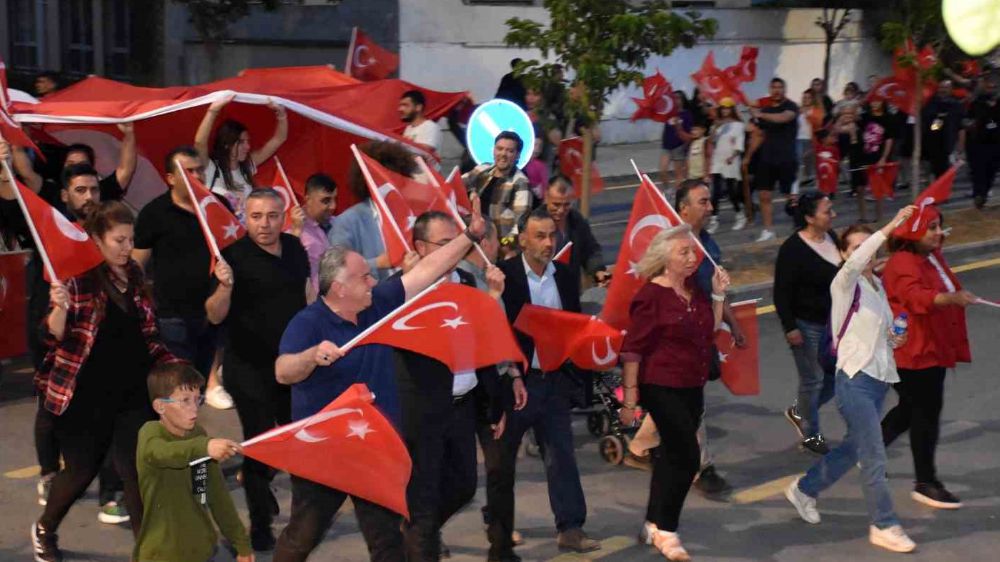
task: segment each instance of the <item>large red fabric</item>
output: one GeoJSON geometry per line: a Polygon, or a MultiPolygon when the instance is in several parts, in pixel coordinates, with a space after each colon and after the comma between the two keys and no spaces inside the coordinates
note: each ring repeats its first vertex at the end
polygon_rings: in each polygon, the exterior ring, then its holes
{"type": "MultiPolygon", "coordinates": [[[[574,192],[574,197],[579,197],[583,188],[583,137],[571,137],[562,140],[559,144],[558,154],[560,163],[560,173],[571,180],[574,192]]],[[[590,194],[596,194],[602,192],[604,188],[604,183],[596,163],[592,159],[591,166],[591,175],[590,194]]]]}
{"type": "Polygon", "coordinates": [[[593,316],[529,304],[525,304],[521,310],[513,327],[534,339],[541,370],[545,372],[555,371],[568,360],[578,367],[586,370],[605,371],[617,364],[624,337],[623,331],[608,324],[593,316]]]}
{"type": "Polygon", "coordinates": [[[759,331],[756,300],[731,304],[733,314],[745,337],[746,345],[742,348],[737,347],[729,325],[724,323],[715,336],[715,342],[719,357],[722,381],[733,395],[758,395],[760,391],[759,366],[759,331]]]}
{"type": "MultiPolygon", "coordinates": [[[[441,118],[468,96],[465,92],[436,92],[396,79],[364,83],[324,66],[312,67],[248,69],[239,76],[196,86],[161,88],[145,88],[93,76],[50,95],[37,104],[13,103],[13,111],[16,121],[42,127],[44,132],[64,142],[86,142],[98,145],[110,143],[108,151],[98,151],[97,166],[118,160],[116,140],[122,138],[114,124],[133,120],[140,154],[139,175],[130,187],[125,199],[138,209],[166,189],[162,179],[164,157],[176,145],[190,143],[209,103],[234,91],[237,97],[223,110],[217,122],[233,118],[247,126],[253,148],[261,147],[271,136],[275,127],[274,113],[264,106],[269,98],[288,109],[289,137],[277,152],[293,185],[302,185],[311,174],[323,171],[342,186],[347,185],[351,159],[349,146],[372,140],[389,140],[405,144],[417,153],[421,151],[399,135],[405,127],[396,110],[399,97],[407,90],[420,90],[426,98],[425,114],[431,119],[441,118]]],[[[339,189],[337,209],[346,209],[357,200],[348,189],[339,189]]],[[[266,166],[261,166],[258,182],[267,176],[266,166]]]]}
{"type": "Polygon", "coordinates": [[[572,257],[572,250],[573,242],[569,241],[553,256],[552,261],[561,263],[565,265],[569,265],[571,261],[572,257]]]}
{"type": "Polygon", "coordinates": [[[629,120],[634,121],[641,119],[648,119],[658,122],[664,123],[679,113],[680,108],[677,107],[674,97],[674,93],[671,85],[658,70],[654,75],[645,78],[643,82],[643,98],[632,98],[638,107],[629,120]]]}
{"type": "Polygon", "coordinates": [[[399,63],[399,55],[381,47],[376,43],[356,26],[353,31],[346,67],[346,73],[355,78],[366,81],[381,80],[386,78],[398,69],[399,63]]]}
{"type": "Polygon", "coordinates": [[[820,191],[827,194],[831,194],[836,193],[839,182],[841,157],[839,148],[833,144],[828,145],[826,144],[814,143],[814,151],[816,164],[817,186],[820,191]]]}
{"type": "Polygon", "coordinates": [[[12,101],[8,92],[8,84],[6,74],[6,66],[4,61],[0,57],[0,138],[15,146],[30,148],[41,154],[39,149],[16,121],[11,117],[12,101]]]}
{"type": "Polygon", "coordinates": [[[939,214],[935,206],[945,202],[950,199],[953,186],[959,165],[955,164],[948,171],[937,179],[915,198],[915,203],[918,207],[918,211],[906,222],[895,229],[893,233],[893,237],[916,241],[922,239],[932,218],[939,214]]]}
{"type": "Polygon", "coordinates": [[[873,195],[876,199],[880,199],[892,197],[894,192],[894,184],[899,168],[898,163],[888,163],[881,166],[874,164],[870,165],[867,169],[867,177],[870,189],[873,195]]]}
{"type": "Polygon", "coordinates": [[[26,263],[30,254],[26,251],[0,253],[0,326],[3,326],[4,337],[0,339],[0,359],[4,359],[22,356],[27,352],[27,321],[26,263]]]}
{"type": "Polygon", "coordinates": [[[629,327],[629,307],[633,297],[645,281],[641,279],[636,269],[638,264],[655,235],[667,228],[681,224],[681,219],[648,177],[644,175],[635,196],[628,224],[625,230],[617,258],[613,276],[608,289],[606,301],[601,313],[601,318],[610,325],[623,330],[629,327]]]}
{"type": "Polygon", "coordinates": [[[365,384],[354,384],[317,414],[267,432],[243,444],[244,455],[278,469],[380,505],[409,518],[406,491],[412,468],[410,456],[403,441],[391,423],[373,404],[374,397],[365,384]]]}
{"type": "Polygon", "coordinates": [[[701,68],[690,76],[692,80],[698,89],[718,104],[725,98],[729,98],[738,103],[749,105],[747,99],[739,86],[739,81],[733,77],[727,75],[715,65],[714,52],[710,51],[704,60],[701,68]]]}
{"type": "Polygon", "coordinates": [[[212,264],[210,268],[214,269],[215,260],[221,257],[220,252],[246,234],[246,230],[234,216],[215,195],[211,193],[197,177],[189,173],[185,173],[189,195],[194,203],[197,216],[212,257],[212,264]]]}
{"type": "Polygon", "coordinates": [[[527,363],[514,337],[504,313],[498,302],[481,290],[456,283],[445,283],[406,303],[391,313],[384,324],[359,341],[357,345],[379,343],[407,350],[434,358],[447,365],[453,373],[467,371],[508,361],[527,363]]]}
{"type": "MultiPolygon", "coordinates": [[[[81,274],[102,263],[105,259],[96,245],[80,225],[69,221],[61,212],[51,206],[32,191],[15,179],[16,193],[26,212],[25,219],[33,226],[36,246],[47,258],[58,281],[63,281],[81,274]]],[[[47,268],[44,273],[46,281],[53,281],[47,268]]]]}

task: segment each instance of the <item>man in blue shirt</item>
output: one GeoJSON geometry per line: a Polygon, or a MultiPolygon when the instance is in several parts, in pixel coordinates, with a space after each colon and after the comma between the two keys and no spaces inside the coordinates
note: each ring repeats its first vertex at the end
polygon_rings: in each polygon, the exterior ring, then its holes
{"type": "MultiPolygon", "coordinates": [[[[694,276],[699,289],[707,294],[712,294],[712,280],[715,270],[715,263],[721,263],[721,249],[704,227],[712,212],[711,191],[707,184],[700,180],[687,180],[682,182],[676,193],[675,207],[682,220],[690,226],[711,259],[703,258],[694,276]]],[[[717,497],[729,490],[731,486],[716,472],[708,444],[704,416],[697,432],[701,451],[701,468],[694,485],[695,489],[710,497],[717,497]]],[[[629,465],[648,465],[643,459],[651,449],[659,444],[659,438],[651,417],[647,416],[629,447],[629,465]]],[[[723,316],[730,329],[738,347],[746,346],[745,337],[737,323],[727,300],[725,304],[723,316]]],[[[717,351],[714,355],[709,378],[713,380],[720,378],[720,365],[717,351]]]]}
{"type": "MultiPolygon", "coordinates": [[[[325,253],[320,263],[320,299],[298,313],[289,323],[281,340],[276,368],[277,381],[292,386],[292,419],[299,420],[315,414],[354,383],[365,383],[375,396],[375,403],[394,424],[399,425],[401,414],[391,347],[377,344],[366,345],[343,351],[340,347],[453,269],[486,231],[477,197],[472,199],[473,215],[466,231],[423,259],[407,272],[377,284],[369,265],[360,254],[340,246],[334,246],[325,253]]],[[[289,524],[279,537],[273,561],[278,562],[304,561],[322,538],[348,494],[292,475],[292,509],[289,524]]],[[[359,525],[366,540],[373,561],[393,562],[405,559],[400,516],[383,507],[352,496],[359,525]]]]}

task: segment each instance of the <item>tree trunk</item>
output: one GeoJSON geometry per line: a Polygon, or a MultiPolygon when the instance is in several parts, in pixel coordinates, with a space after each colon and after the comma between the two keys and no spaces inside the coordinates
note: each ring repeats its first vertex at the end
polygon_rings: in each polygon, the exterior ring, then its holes
{"type": "Polygon", "coordinates": [[[593,130],[593,126],[583,128],[583,157],[582,182],[580,197],[580,212],[586,218],[590,217],[591,174],[592,169],[593,149],[593,130]]]}
{"type": "MultiPolygon", "coordinates": [[[[829,78],[831,54],[833,43],[836,37],[832,37],[830,33],[827,33],[825,43],[825,53],[823,69],[823,73],[824,87],[828,89],[829,87],[829,78]]],[[[823,100],[816,100],[821,104],[823,100]]]]}
{"type": "Polygon", "coordinates": [[[911,159],[911,171],[910,184],[912,201],[916,201],[917,194],[922,190],[921,173],[922,143],[922,120],[923,90],[919,75],[919,72],[914,96],[915,101],[914,106],[914,125],[913,140],[914,144],[911,159]]]}

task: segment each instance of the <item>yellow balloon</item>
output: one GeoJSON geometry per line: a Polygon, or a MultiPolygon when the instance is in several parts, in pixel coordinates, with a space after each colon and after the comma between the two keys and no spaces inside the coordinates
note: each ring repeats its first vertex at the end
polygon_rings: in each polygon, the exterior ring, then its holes
{"type": "Polygon", "coordinates": [[[949,33],[954,42],[967,54],[977,56],[986,54],[1000,43],[1000,0],[943,0],[942,5],[943,18],[949,33]]]}

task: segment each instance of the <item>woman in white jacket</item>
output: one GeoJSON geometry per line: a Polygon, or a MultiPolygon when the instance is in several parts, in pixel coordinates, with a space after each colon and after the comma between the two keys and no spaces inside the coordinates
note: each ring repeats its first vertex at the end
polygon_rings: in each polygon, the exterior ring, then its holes
{"type": "Polygon", "coordinates": [[[869,540],[873,544],[895,552],[911,552],[916,546],[903,530],[892,504],[885,471],[886,457],[881,428],[881,409],[890,384],[899,381],[893,354],[894,348],[905,343],[905,334],[896,337],[892,332],[893,316],[886,294],[874,272],[875,256],[895,227],[904,222],[914,213],[916,207],[908,206],[900,211],[891,222],[873,234],[870,228],[862,225],[850,226],[840,237],[841,252],[845,260],[832,285],[831,331],[837,352],[836,397],[838,408],[847,425],[847,433],[841,445],[828,453],[788,487],[785,494],[805,522],[819,524],[820,516],[816,508],[816,498],[858,463],[860,467],[863,492],[870,519],[869,540]]]}

